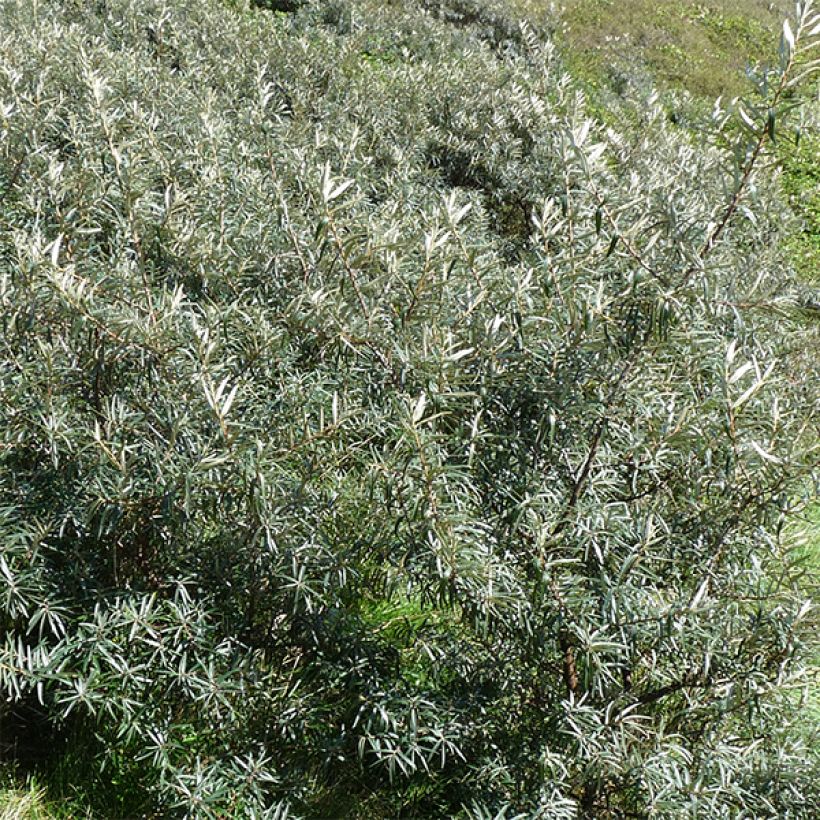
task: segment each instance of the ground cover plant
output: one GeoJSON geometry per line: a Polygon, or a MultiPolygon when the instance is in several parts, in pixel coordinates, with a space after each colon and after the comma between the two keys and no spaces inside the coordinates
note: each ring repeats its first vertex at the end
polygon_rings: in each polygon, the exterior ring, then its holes
{"type": "Polygon", "coordinates": [[[650,93],[621,128],[591,116],[584,92],[562,69],[546,14],[521,27],[514,6],[493,1],[220,3],[210,0],[102,0],[98,3],[0,0],[0,576],[0,754],[44,782],[78,790],[66,813],[110,817],[813,817],[820,811],[816,727],[806,706],[815,623],[790,525],[816,491],[819,362],[812,285],[797,280],[783,237],[792,219],[770,162],[775,144],[787,152],[820,27],[808,3],[783,30],[780,54],[750,100],[714,110],[696,144],[650,93]]]}

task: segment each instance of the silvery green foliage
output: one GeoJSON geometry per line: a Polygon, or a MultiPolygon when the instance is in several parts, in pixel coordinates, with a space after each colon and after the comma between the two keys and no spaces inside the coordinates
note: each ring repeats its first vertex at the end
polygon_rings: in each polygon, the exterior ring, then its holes
{"type": "Polygon", "coordinates": [[[0,46],[0,464],[2,721],[24,734],[19,715],[40,714],[61,734],[83,737],[101,767],[130,759],[149,808],[170,816],[572,818],[577,817],[811,817],[820,810],[817,762],[803,704],[810,611],[783,523],[810,488],[817,457],[817,330],[798,315],[801,296],[777,247],[785,215],[763,162],[772,134],[779,136],[815,19],[808,8],[784,36],[782,64],[766,78],[762,105],[717,112],[703,140],[669,123],[658,100],[648,100],[621,131],[595,123],[544,36],[526,28],[487,39],[487,19],[508,26],[493,5],[419,3],[305,3],[279,14],[203,0],[102,0],[98,3],[2,0],[0,46]]]}

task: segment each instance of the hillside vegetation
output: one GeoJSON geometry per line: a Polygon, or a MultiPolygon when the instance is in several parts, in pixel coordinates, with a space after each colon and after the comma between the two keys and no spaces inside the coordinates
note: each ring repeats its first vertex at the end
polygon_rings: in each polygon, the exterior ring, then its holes
{"type": "Polygon", "coordinates": [[[5,767],[0,814],[62,817],[511,818],[816,817],[820,812],[816,701],[810,688],[818,624],[810,603],[811,566],[793,531],[816,495],[820,372],[816,287],[805,275],[811,209],[796,217],[786,201],[776,162],[785,157],[793,182],[815,173],[796,131],[811,82],[820,18],[804,4],[741,102],[684,108],[639,83],[600,94],[558,53],[563,29],[551,10],[500,0],[221,2],[214,0],[0,0],[0,754],[5,767]]]}
{"type": "Polygon", "coordinates": [[[748,91],[744,72],[749,63],[770,58],[784,17],[793,10],[793,3],[764,0],[688,0],[574,0],[563,5],[561,18],[565,23],[563,38],[576,66],[621,86],[637,82],[658,82],[684,89],[695,95],[713,98],[722,95],[729,97],[748,91]]]}
{"type": "MultiPolygon", "coordinates": [[[[673,93],[667,104],[672,111],[691,106],[709,108],[719,95],[725,100],[750,92],[748,68],[771,60],[783,18],[792,10],[793,3],[764,0],[706,0],[699,2],[628,0],[577,0],[560,5],[555,35],[574,75],[595,98],[605,101],[598,104],[597,113],[608,118],[622,114],[612,97],[634,94],[635,90],[656,86],[673,93]],[[683,92],[689,96],[683,101],[676,92],[683,92]]],[[[797,146],[790,144],[778,154],[785,173],[783,182],[786,193],[801,222],[788,238],[790,259],[803,278],[817,280],[820,273],[820,137],[818,133],[818,97],[801,111],[802,139],[797,146]]],[[[537,12],[545,4],[529,0],[516,3],[522,14],[537,19],[537,12]]]]}

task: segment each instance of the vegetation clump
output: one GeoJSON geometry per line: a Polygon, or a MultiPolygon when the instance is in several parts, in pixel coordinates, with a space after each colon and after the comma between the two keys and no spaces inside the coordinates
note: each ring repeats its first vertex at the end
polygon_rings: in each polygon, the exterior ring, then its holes
{"type": "Polygon", "coordinates": [[[0,56],[0,754],[49,778],[74,761],[101,816],[285,817],[813,817],[820,811],[818,748],[803,709],[815,623],[787,523],[812,494],[817,476],[817,324],[805,321],[805,294],[780,243],[788,215],[765,159],[775,137],[782,146],[820,28],[810,2],[784,30],[779,64],[760,77],[758,98],[715,111],[699,145],[672,123],[655,95],[641,102],[640,127],[622,131],[595,120],[543,28],[515,27],[495,2],[222,4],[213,0],[104,0],[98,3],[1,0],[0,56]]]}

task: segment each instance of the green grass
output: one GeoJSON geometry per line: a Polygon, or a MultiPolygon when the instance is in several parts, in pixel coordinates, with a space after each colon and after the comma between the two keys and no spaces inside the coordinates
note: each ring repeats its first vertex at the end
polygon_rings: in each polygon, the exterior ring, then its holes
{"type": "Polygon", "coordinates": [[[781,1],[773,4],[759,0],[704,0],[700,2],[681,2],[677,0],[575,0],[564,5],[561,16],[564,23],[559,38],[573,70],[587,77],[618,85],[639,78],[665,86],[684,90],[701,97],[735,96],[748,89],[744,73],[745,65],[769,57],[776,49],[782,17],[792,6],[781,1]]]}
{"type": "Polygon", "coordinates": [[[820,163],[817,159],[820,155],[820,133],[814,132],[804,137],[797,147],[783,152],[784,177],[783,186],[793,208],[800,219],[801,228],[789,239],[789,249],[796,269],[804,280],[814,285],[820,285],[820,163]]]}
{"type": "Polygon", "coordinates": [[[34,779],[22,784],[8,772],[0,772],[0,820],[44,820],[55,816],[48,804],[46,798],[46,791],[34,779]]]}
{"type": "Polygon", "coordinates": [[[144,816],[146,794],[136,787],[139,762],[120,756],[111,760],[102,777],[93,760],[101,752],[98,742],[86,733],[75,734],[63,750],[46,763],[27,773],[15,768],[0,766],[0,820],[80,820],[84,818],[102,818],[114,820],[144,816]]]}

